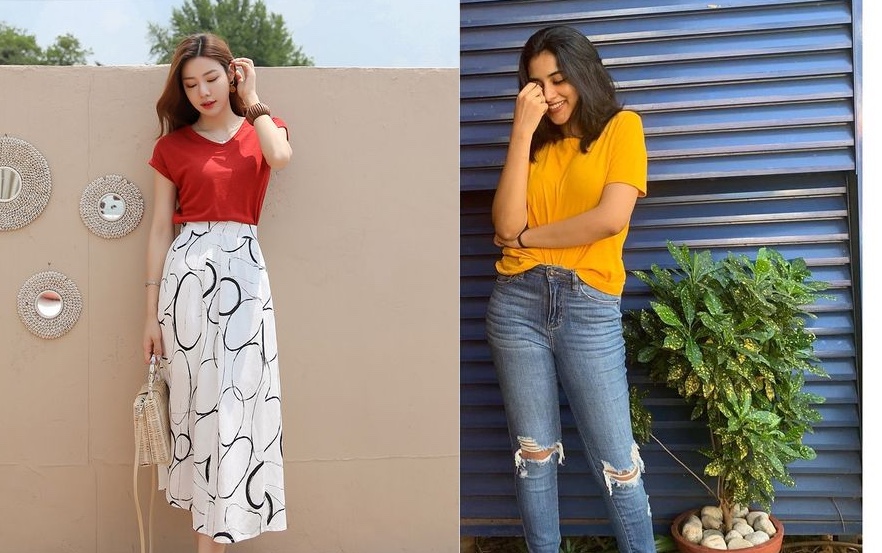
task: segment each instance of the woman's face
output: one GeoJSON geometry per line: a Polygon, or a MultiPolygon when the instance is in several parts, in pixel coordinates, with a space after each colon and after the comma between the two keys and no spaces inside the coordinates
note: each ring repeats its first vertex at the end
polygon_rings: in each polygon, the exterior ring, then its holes
{"type": "Polygon", "coordinates": [[[201,115],[213,116],[222,113],[229,105],[229,80],[228,69],[215,59],[201,56],[186,61],[181,72],[182,83],[188,99],[201,115]]]}
{"type": "Polygon", "coordinates": [[[528,66],[528,77],[530,82],[535,82],[542,87],[548,108],[546,115],[552,123],[563,128],[564,135],[574,135],[577,129],[568,128],[568,124],[574,112],[579,99],[578,93],[575,87],[571,85],[559,68],[556,56],[549,51],[542,51],[530,60],[528,66]]]}

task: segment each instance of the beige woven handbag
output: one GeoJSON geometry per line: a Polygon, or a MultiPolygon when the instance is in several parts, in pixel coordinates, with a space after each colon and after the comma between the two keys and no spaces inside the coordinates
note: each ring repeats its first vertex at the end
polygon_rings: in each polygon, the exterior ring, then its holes
{"type": "Polygon", "coordinates": [[[171,462],[169,417],[168,410],[169,392],[166,382],[157,372],[159,361],[156,356],[152,356],[149,368],[148,379],[135,397],[134,407],[135,453],[133,472],[133,490],[139,529],[141,553],[153,552],[153,515],[157,473],[161,466],[166,466],[171,462]],[[141,466],[149,466],[151,473],[151,493],[148,520],[148,531],[145,539],[144,526],[138,491],[138,471],[141,466]]]}
{"type": "Polygon", "coordinates": [[[153,465],[168,465],[171,459],[170,442],[170,432],[168,408],[169,392],[166,382],[157,373],[159,362],[156,356],[151,356],[147,382],[141,388],[134,401],[134,421],[135,437],[138,450],[138,464],[142,466],[153,465]]]}

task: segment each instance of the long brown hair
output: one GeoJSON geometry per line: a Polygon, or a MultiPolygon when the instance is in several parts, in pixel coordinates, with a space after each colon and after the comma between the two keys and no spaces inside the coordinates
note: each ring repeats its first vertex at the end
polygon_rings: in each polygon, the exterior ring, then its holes
{"type": "MultiPolygon", "coordinates": [[[[616,88],[596,49],[589,39],[577,29],[567,26],[553,26],[539,30],[529,38],[522,50],[519,65],[519,88],[523,88],[529,80],[529,62],[543,51],[555,55],[560,72],[577,90],[579,98],[571,117],[581,133],[580,150],[586,153],[591,143],[599,137],[609,120],[623,108],[616,98],[616,88]]],[[[532,138],[530,153],[530,159],[534,162],[536,152],[546,144],[562,139],[563,131],[547,117],[543,117],[532,138]]]]}
{"type": "MultiPolygon", "coordinates": [[[[186,62],[197,57],[207,57],[215,60],[228,69],[233,56],[226,42],[216,35],[209,33],[201,33],[188,36],[181,40],[174,53],[163,92],[156,104],[156,109],[160,124],[160,136],[170,133],[182,127],[195,123],[199,116],[198,110],[191,104],[184,91],[181,73],[186,62]]],[[[230,92],[229,98],[232,111],[240,116],[244,116],[245,104],[236,92],[230,92]]]]}

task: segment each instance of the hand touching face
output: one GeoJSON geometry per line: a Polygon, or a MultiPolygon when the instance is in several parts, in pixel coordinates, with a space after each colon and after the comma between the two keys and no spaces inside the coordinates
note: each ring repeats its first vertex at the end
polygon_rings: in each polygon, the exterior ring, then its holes
{"type": "Polygon", "coordinates": [[[567,79],[565,74],[560,70],[556,56],[548,51],[542,51],[531,59],[528,65],[530,84],[535,84],[541,88],[546,108],[546,114],[551,122],[558,126],[563,127],[565,134],[574,134],[578,129],[574,127],[574,120],[571,120],[579,100],[579,95],[577,90],[567,79]]]}
{"type": "Polygon", "coordinates": [[[514,115],[514,123],[515,128],[520,128],[531,134],[537,127],[548,108],[542,88],[538,83],[532,82],[528,82],[521,90],[517,96],[514,115]]]}

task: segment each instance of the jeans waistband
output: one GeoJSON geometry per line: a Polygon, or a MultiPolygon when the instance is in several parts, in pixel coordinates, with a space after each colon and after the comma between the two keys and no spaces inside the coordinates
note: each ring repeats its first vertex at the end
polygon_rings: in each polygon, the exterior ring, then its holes
{"type": "Polygon", "coordinates": [[[563,267],[551,265],[539,265],[527,271],[543,275],[547,281],[565,284],[569,284],[574,290],[579,288],[581,281],[580,277],[575,270],[569,269],[563,267]]]}

